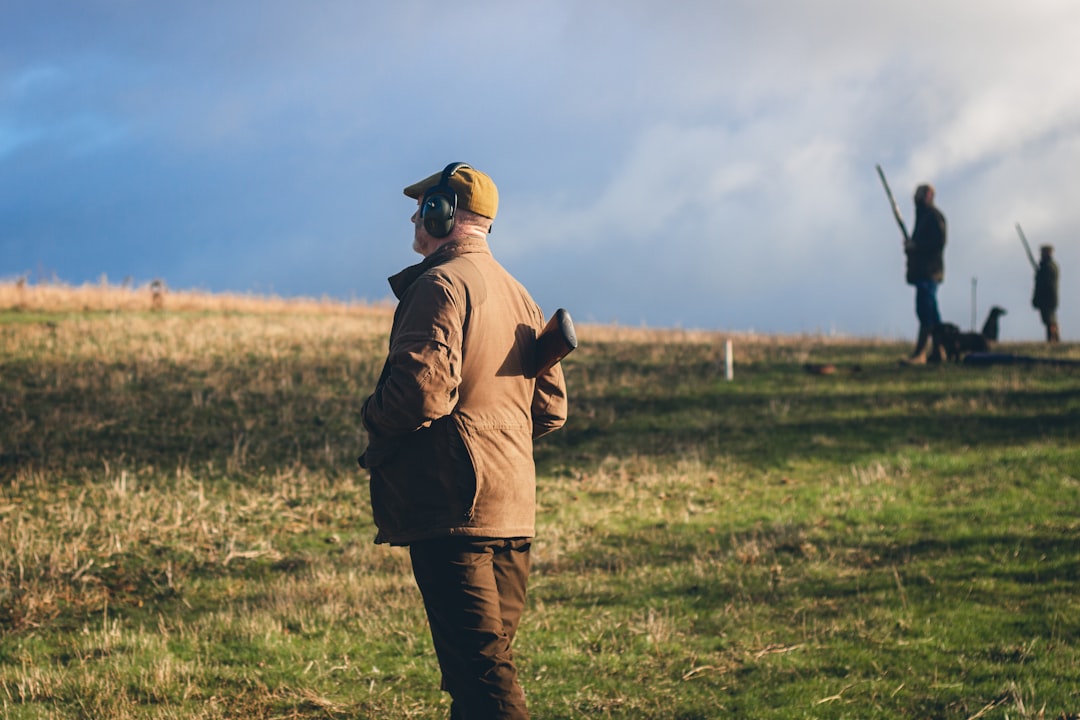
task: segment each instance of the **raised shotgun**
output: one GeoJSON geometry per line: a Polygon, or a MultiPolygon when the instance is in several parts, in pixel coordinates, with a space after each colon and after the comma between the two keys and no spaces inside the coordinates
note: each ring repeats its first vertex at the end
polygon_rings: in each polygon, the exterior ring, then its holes
{"type": "Polygon", "coordinates": [[[1019,223],[1016,223],[1016,229],[1022,242],[1028,258],[1033,270],[1038,271],[1038,266],[1026,237],[1019,223]]]}
{"type": "Polygon", "coordinates": [[[895,200],[880,164],[876,165],[877,172],[882,183],[891,206],[894,217],[902,233],[904,239],[905,249],[910,242],[910,237],[902,218],[898,204],[895,200]]]}
{"type": "Polygon", "coordinates": [[[578,343],[573,323],[569,312],[563,308],[559,308],[548,322],[536,341],[536,371],[534,376],[538,377],[547,371],[577,347],[578,343]]]}

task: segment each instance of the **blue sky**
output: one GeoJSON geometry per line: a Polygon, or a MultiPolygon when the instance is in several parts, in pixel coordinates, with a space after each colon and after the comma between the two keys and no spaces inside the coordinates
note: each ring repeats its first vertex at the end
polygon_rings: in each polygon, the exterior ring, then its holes
{"type": "Polygon", "coordinates": [[[390,296],[385,277],[414,262],[406,185],[455,161],[466,161],[494,177],[502,198],[490,245],[498,258],[527,285],[548,314],[563,305],[581,322],[787,333],[828,332],[895,338],[914,336],[913,290],[904,284],[900,237],[874,168],[882,163],[910,228],[914,185],[932,181],[949,224],[945,282],[939,297],[945,318],[969,327],[974,306],[979,326],[991,304],[1004,306],[1003,340],[1040,339],[1043,331],[1030,302],[1033,275],[1014,227],[1019,222],[1033,245],[1054,243],[1062,273],[1061,325],[1064,339],[1080,339],[1080,249],[1080,42],[1080,5],[1070,0],[917,0],[889,4],[859,0],[625,0],[317,2],[285,1],[2,0],[0,9],[0,277],[58,278],[67,283],[164,279],[171,287],[380,301],[390,296]]]}

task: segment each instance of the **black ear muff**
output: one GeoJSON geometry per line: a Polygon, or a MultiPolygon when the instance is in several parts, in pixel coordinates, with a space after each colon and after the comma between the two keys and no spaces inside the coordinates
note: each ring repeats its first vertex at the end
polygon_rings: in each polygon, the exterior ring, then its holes
{"type": "Polygon", "coordinates": [[[424,193],[421,204],[420,214],[425,230],[434,237],[443,238],[449,235],[453,229],[457,205],[457,194],[449,184],[449,178],[458,170],[471,167],[465,163],[457,162],[446,166],[438,183],[424,193]]]}
{"type": "Polygon", "coordinates": [[[443,238],[449,235],[454,225],[454,216],[456,209],[456,194],[452,190],[448,192],[442,191],[438,193],[426,193],[421,209],[421,216],[425,230],[434,237],[443,238]]]}

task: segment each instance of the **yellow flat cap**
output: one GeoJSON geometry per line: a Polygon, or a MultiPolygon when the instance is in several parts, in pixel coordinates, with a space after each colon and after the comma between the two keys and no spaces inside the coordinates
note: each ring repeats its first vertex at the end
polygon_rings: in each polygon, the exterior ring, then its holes
{"type": "MultiPolygon", "coordinates": [[[[498,207],[498,193],[496,185],[488,175],[471,167],[461,167],[449,177],[448,184],[457,194],[458,207],[491,219],[495,218],[498,207]]],[[[417,200],[428,190],[437,185],[442,177],[443,170],[404,188],[403,193],[409,197],[417,200]]]]}

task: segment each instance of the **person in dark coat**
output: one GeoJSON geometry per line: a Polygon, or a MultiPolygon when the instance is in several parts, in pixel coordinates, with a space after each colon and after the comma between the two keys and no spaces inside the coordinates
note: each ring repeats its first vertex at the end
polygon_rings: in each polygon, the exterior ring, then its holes
{"type": "Polygon", "coordinates": [[[1035,273],[1035,285],[1032,304],[1040,313],[1041,319],[1046,329],[1047,342],[1055,343],[1060,341],[1059,329],[1057,320],[1059,269],[1053,258],[1053,246],[1044,244],[1040,249],[1040,261],[1035,273]]]}
{"type": "Polygon", "coordinates": [[[934,328],[942,322],[937,301],[937,289],[944,279],[944,249],[946,242],[946,219],[934,203],[935,193],[933,186],[923,183],[917,187],[914,197],[915,211],[915,224],[909,240],[905,245],[906,263],[906,282],[916,288],[915,301],[916,313],[919,323],[918,337],[914,351],[904,362],[911,364],[922,364],[929,360],[941,360],[937,355],[928,356],[934,328]]]}

